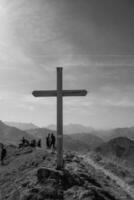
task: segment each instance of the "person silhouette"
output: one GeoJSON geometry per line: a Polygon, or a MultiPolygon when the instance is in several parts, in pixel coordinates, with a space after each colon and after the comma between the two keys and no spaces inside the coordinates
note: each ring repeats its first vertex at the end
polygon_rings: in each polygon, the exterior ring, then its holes
{"type": "Polygon", "coordinates": [[[1,150],[1,165],[4,165],[4,160],[7,154],[7,151],[3,144],[2,143],[1,150]]]}
{"type": "Polygon", "coordinates": [[[50,132],[46,138],[46,145],[47,149],[50,149],[51,147],[51,137],[50,132]]]}
{"type": "Polygon", "coordinates": [[[22,147],[24,147],[26,143],[26,140],[24,136],[21,141],[22,141],[22,147]]]}
{"type": "Polygon", "coordinates": [[[30,146],[34,148],[36,147],[36,140],[34,138],[31,142],[30,146]]]}
{"type": "Polygon", "coordinates": [[[55,145],[56,139],[55,135],[52,133],[51,136],[51,145],[54,150],[56,149],[55,145]]]}
{"type": "Polygon", "coordinates": [[[39,139],[37,143],[37,146],[41,148],[41,139],[39,139]]]}

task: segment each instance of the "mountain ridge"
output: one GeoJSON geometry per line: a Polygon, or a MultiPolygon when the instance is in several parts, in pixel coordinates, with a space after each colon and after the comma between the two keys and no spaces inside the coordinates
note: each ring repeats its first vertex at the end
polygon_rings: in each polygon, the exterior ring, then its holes
{"type": "Polygon", "coordinates": [[[26,132],[16,128],[16,127],[9,126],[4,123],[1,120],[0,122],[0,142],[5,143],[11,144],[15,144],[15,145],[19,143],[22,138],[22,137],[26,137],[25,138],[30,140],[34,139],[34,137],[26,132]]]}
{"type": "Polygon", "coordinates": [[[104,156],[105,157],[111,158],[112,160],[112,157],[116,159],[116,158],[120,160],[124,161],[125,165],[130,167],[134,167],[134,141],[129,139],[130,138],[124,137],[119,137],[112,139],[107,142],[104,143],[95,149],[96,152],[104,156]]]}
{"type": "MultiPolygon", "coordinates": [[[[93,132],[94,130],[95,129],[89,126],[85,126],[80,124],[66,124],[68,125],[64,125],[63,128],[64,134],[68,134],[81,133],[81,132],[86,133],[93,132]]],[[[56,130],[56,125],[50,124],[52,125],[48,125],[47,128],[52,130],[56,130]]]]}
{"type": "MultiPolygon", "coordinates": [[[[98,146],[102,143],[103,143],[103,140],[97,136],[93,135],[94,134],[84,133],[77,133],[73,134],[63,134],[63,138],[64,146],[65,149],[68,149],[76,151],[89,151],[89,150],[94,148],[98,146]]],[[[56,136],[56,131],[53,131],[49,129],[45,128],[38,128],[40,129],[35,129],[27,130],[28,133],[36,137],[41,138],[44,145],[45,147],[46,145],[46,137],[47,137],[49,133],[54,133],[56,136]]]]}
{"type": "Polygon", "coordinates": [[[16,122],[14,122],[4,121],[5,124],[9,126],[15,127],[21,130],[25,130],[23,131],[31,129],[39,128],[39,127],[32,123],[16,122]]]}

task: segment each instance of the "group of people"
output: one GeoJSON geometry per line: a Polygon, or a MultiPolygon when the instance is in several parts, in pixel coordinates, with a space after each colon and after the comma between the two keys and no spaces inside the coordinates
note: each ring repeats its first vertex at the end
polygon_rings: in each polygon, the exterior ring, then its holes
{"type": "Polygon", "coordinates": [[[49,133],[47,137],[46,138],[46,145],[47,149],[51,149],[51,147],[54,151],[56,148],[55,144],[56,142],[56,138],[54,134],[53,133],[49,133]]]}
{"type": "MultiPolygon", "coordinates": [[[[41,143],[41,139],[40,139],[37,141],[34,139],[30,141],[26,139],[25,138],[24,136],[21,141],[21,143],[20,143],[18,148],[22,148],[25,147],[30,146],[34,148],[36,147],[40,147],[41,149],[42,144],[41,143]]],[[[4,165],[4,161],[7,155],[7,151],[5,145],[3,144],[1,144],[0,153],[0,157],[1,165],[4,165]]]]}
{"type": "Polygon", "coordinates": [[[30,146],[34,148],[35,147],[41,147],[41,139],[40,139],[37,141],[34,139],[30,141],[27,139],[24,138],[26,137],[23,137],[20,144],[19,143],[19,148],[24,147],[30,146]]]}
{"type": "MultiPolygon", "coordinates": [[[[19,148],[24,147],[30,146],[33,147],[40,147],[42,146],[41,141],[41,139],[40,139],[37,141],[34,139],[30,141],[26,139],[24,138],[26,137],[23,137],[20,144],[19,143],[19,148]]],[[[53,133],[49,133],[47,137],[46,138],[46,145],[47,149],[51,149],[52,147],[52,150],[56,150],[56,144],[55,146],[56,142],[56,138],[54,134],[53,133]]],[[[1,161],[1,165],[4,165],[4,161],[7,155],[7,151],[5,146],[2,144],[1,145],[1,152],[0,157],[1,161]]]]}

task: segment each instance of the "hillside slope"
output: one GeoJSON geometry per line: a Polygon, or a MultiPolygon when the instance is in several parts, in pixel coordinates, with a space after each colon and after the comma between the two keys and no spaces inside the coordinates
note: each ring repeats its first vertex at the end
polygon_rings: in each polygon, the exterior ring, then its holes
{"type": "Polygon", "coordinates": [[[96,152],[97,152],[103,155],[104,156],[113,158],[111,157],[113,157],[117,158],[123,161],[125,161],[125,164],[129,166],[129,167],[133,167],[134,165],[134,141],[131,140],[125,137],[117,137],[119,138],[115,138],[105,143],[104,143],[100,146],[96,148],[96,152]]]}
{"type": "Polygon", "coordinates": [[[90,150],[90,145],[89,144],[85,144],[85,143],[79,140],[77,140],[69,135],[64,135],[63,139],[64,149],[67,150],[75,151],[80,152],[86,152],[90,150]]]}
{"type": "Polygon", "coordinates": [[[98,200],[131,200],[133,199],[131,194],[129,194],[113,180],[111,178],[95,168],[87,162],[85,158],[80,157],[76,154],[67,152],[64,155],[64,159],[65,163],[64,167],[64,171],[56,171],[56,154],[42,150],[37,149],[30,152],[26,150],[17,156],[13,155],[11,159],[7,158],[5,166],[0,166],[0,192],[2,200],[42,200],[46,199],[49,200],[53,199],[62,200],[98,200]]]}
{"type": "Polygon", "coordinates": [[[122,137],[126,137],[132,140],[134,140],[134,127],[127,128],[127,127],[125,128],[117,128],[109,130],[105,130],[101,131],[102,130],[98,131],[94,131],[94,135],[95,133],[96,135],[101,137],[103,140],[108,141],[115,138],[122,137]]]}
{"type": "Polygon", "coordinates": [[[85,133],[75,133],[77,134],[72,134],[70,135],[72,139],[84,144],[89,147],[87,148],[89,149],[93,149],[101,145],[104,141],[99,137],[93,134],[85,133]]]}
{"type": "Polygon", "coordinates": [[[7,144],[15,144],[15,145],[19,143],[21,142],[19,141],[23,138],[21,137],[25,137],[25,138],[30,140],[34,138],[33,136],[24,131],[18,129],[14,127],[9,126],[5,124],[1,121],[0,122],[0,142],[7,144]]]}
{"type": "Polygon", "coordinates": [[[31,129],[40,128],[32,123],[27,123],[13,122],[9,122],[5,121],[4,123],[9,126],[15,127],[21,130],[25,130],[23,131],[31,129]]]}

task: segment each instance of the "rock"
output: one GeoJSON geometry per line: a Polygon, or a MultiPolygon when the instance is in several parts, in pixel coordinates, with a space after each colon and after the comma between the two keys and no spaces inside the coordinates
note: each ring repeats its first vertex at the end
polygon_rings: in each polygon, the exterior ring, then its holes
{"type": "Polygon", "coordinates": [[[66,199],[70,199],[85,200],[93,200],[91,197],[90,199],[91,195],[90,197],[90,192],[83,187],[79,186],[74,186],[69,189],[65,191],[65,196],[64,194],[65,198],[66,199]]]}
{"type": "Polygon", "coordinates": [[[81,159],[75,156],[72,160],[73,162],[80,163],[81,159]]]}
{"type": "Polygon", "coordinates": [[[72,162],[73,159],[75,155],[71,152],[67,152],[65,156],[64,155],[64,160],[67,162],[72,162]]]}
{"type": "Polygon", "coordinates": [[[38,180],[40,183],[44,183],[47,179],[54,179],[59,180],[57,179],[62,179],[63,175],[63,172],[58,170],[47,168],[40,168],[39,170],[38,168],[37,175],[38,180]]]}
{"type": "Polygon", "coordinates": [[[39,192],[39,188],[34,188],[29,191],[32,193],[38,193],[39,192]]]}
{"type": "Polygon", "coordinates": [[[41,158],[44,160],[48,157],[45,155],[41,158]]]}
{"type": "Polygon", "coordinates": [[[79,200],[93,200],[94,198],[94,196],[93,191],[88,190],[83,190],[80,194],[79,196],[79,200]]]}
{"type": "Polygon", "coordinates": [[[11,196],[11,200],[19,200],[21,195],[20,196],[20,191],[18,190],[14,190],[16,191],[13,191],[11,196]]]}
{"type": "MultiPolygon", "coordinates": [[[[21,199],[22,200],[39,200],[39,199],[37,195],[35,194],[26,194],[28,195],[24,195],[21,199]]],[[[44,200],[42,199],[41,199],[40,200],[44,200]]]]}
{"type": "Polygon", "coordinates": [[[35,188],[31,190],[26,194],[25,194],[21,200],[39,200],[52,199],[59,200],[63,199],[63,192],[60,190],[55,189],[57,188],[53,188],[49,186],[45,187],[38,189],[35,188]]]}
{"type": "Polygon", "coordinates": [[[72,173],[67,170],[61,171],[53,169],[47,168],[40,168],[39,170],[38,168],[37,174],[38,182],[41,183],[51,183],[51,182],[55,183],[55,181],[60,185],[62,185],[65,190],[75,185],[76,185],[80,186],[84,184],[85,180],[85,178],[84,174],[80,174],[72,173]]]}
{"type": "Polygon", "coordinates": [[[22,187],[27,187],[29,185],[29,181],[25,181],[27,182],[22,183],[22,187]]]}
{"type": "Polygon", "coordinates": [[[32,166],[37,167],[39,164],[39,162],[37,161],[33,161],[31,164],[32,166]]]}
{"type": "Polygon", "coordinates": [[[58,191],[54,188],[50,187],[46,187],[41,191],[40,190],[39,194],[42,200],[44,200],[46,198],[54,199],[58,199],[58,191]]]}
{"type": "Polygon", "coordinates": [[[79,186],[83,184],[83,182],[80,177],[81,176],[76,175],[78,174],[71,173],[67,170],[64,170],[63,183],[62,182],[63,186],[63,187],[65,190],[70,188],[71,187],[75,185],[79,186]]]}

